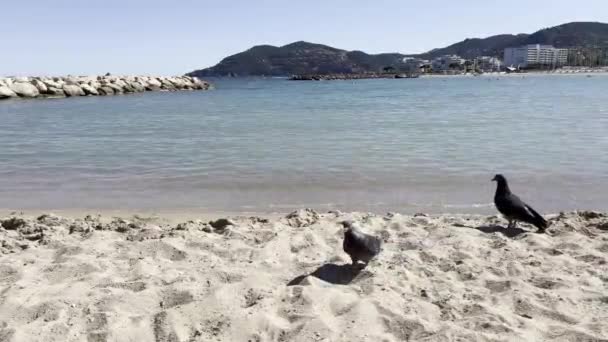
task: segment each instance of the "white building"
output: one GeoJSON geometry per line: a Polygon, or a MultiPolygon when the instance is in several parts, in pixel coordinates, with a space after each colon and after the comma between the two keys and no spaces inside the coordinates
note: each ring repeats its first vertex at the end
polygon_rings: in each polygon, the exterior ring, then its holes
{"type": "Polygon", "coordinates": [[[556,67],[565,65],[567,63],[568,53],[568,49],[559,49],[549,45],[532,44],[521,47],[509,48],[504,49],[504,64],[508,66],[524,68],[533,67],[556,67]]]}
{"type": "Polygon", "coordinates": [[[455,55],[445,55],[436,58],[432,60],[432,68],[434,72],[442,71],[446,71],[454,68],[455,67],[459,67],[465,63],[465,60],[459,56],[455,55]]]}
{"type": "Polygon", "coordinates": [[[482,57],[477,57],[474,62],[475,62],[476,67],[480,70],[485,72],[490,71],[500,71],[502,66],[502,64],[501,60],[495,57],[485,56],[480,56],[482,57]]]}
{"type": "Polygon", "coordinates": [[[430,64],[431,63],[427,60],[422,59],[413,57],[404,57],[402,61],[404,65],[404,69],[410,72],[420,72],[423,67],[430,64]]]}

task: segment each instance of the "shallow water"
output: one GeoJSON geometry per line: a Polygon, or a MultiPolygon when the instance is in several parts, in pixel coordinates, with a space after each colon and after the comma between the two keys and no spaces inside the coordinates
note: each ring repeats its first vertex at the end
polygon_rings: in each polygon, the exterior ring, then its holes
{"type": "Polygon", "coordinates": [[[499,171],[509,178],[513,191],[542,212],[577,209],[608,209],[608,76],[527,76],[439,77],[414,79],[319,82],[294,82],[278,79],[217,80],[214,92],[150,93],[110,97],[88,97],[48,100],[13,100],[0,102],[0,208],[30,209],[95,208],[111,209],[188,208],[205,211],[287,211],[297,207],[375,211],[492,212],[493,175],[499,171]]]}

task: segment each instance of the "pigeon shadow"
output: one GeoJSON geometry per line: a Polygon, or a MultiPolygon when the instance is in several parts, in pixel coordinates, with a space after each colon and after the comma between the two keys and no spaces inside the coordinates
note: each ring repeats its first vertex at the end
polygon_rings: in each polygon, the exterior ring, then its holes
{"type": "Polygon", "coordinates": [[[364,268],[362,267],[354,266],[351,264],[338,265],[329,263],[320,267],[313,272],[309,274],[299,276],[290,281],[287,285],[288,286],[300,285],[308,276],[312,276],[329,283],[340,285],[347,285],[351,283],[364,268]]]}
{"type": "Polygon", "coordinates": [[[527,231],[520,228],[514,227],[516,228],[506,228],[501,226],[495,225],[491,225],[493,226],[484,226],[476,227],[474,228],[484,233],[488,233],[489,234],[498,232],[506,236],[507,237],[512,238],[520,235],[527,232],[527,231]]]}

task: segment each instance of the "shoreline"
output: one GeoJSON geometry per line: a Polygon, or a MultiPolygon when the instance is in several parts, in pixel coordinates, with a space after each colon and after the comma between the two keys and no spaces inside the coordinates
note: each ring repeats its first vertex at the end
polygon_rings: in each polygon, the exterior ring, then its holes
{"type": "Polygon", "coordinates": [[[541,75],[578,75],[582,76],[593,75],[604,75],[608,74],[608,68],[588,69],[590,68],[583,68],[579,69],[568,69],[546,70],[534,70],[510,73],[503,71],[476,73],[469,72],[467,73],[460,72],[454,73],[419,73],[415,74],[399,73],[388,73],[384,74],[380,73],[330,74],[309,74],[286,76],[287,80],[294,81],[322,81],[345,80],[389,79],[429,78],[440,77],[481,77],[510,76],[541,75]]]}
{"type": "Polygon", "coordinates": [[[74,219],[81,218],[88,216],[94,216],[99,217],[106,221],[116,218],[123,218],[144,217],[157,219],[167,223],[177,224],[183,221],[196,220],[210,220],[228,217],[248,217],[253,216],[274,219],[287,215],[288,211],[273,212],[247,211],[238,211],[208,210],[192,208],[184,209],[94,209],[76,208],[54,209],[24,209],[20,210],[0,208],[0,218],[4,217],[17,216],[32,219],[45,215],[52,215],[74,219]]]}

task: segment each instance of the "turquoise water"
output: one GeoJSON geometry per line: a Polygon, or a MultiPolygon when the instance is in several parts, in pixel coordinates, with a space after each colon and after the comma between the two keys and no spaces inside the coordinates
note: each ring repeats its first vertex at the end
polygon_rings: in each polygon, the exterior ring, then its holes
{"type": "Polygon", "coordinates": [[[494,186],[490,180],[497,171],[506,174],[514,191],[544,213],[578,208],[608,209],[608,76],[552,76],[446,77],[411,79],[320,82],[294,82],[278,79],[217,80],[214,92],[151,93],[122,96],[0,102],[0,208],[31,209],[99,208],[104,209],[151,209],[158,208],[243,211],[288,211],[295,207],[371,211],[490,212],[494,186]]]}

